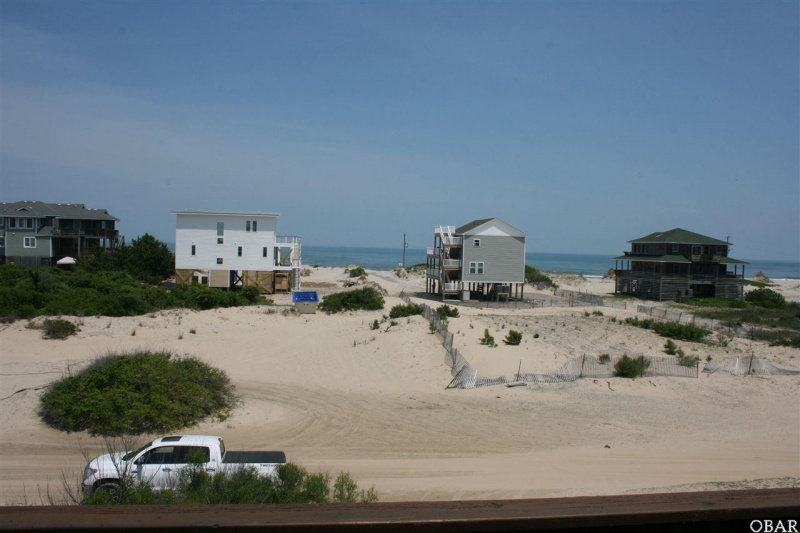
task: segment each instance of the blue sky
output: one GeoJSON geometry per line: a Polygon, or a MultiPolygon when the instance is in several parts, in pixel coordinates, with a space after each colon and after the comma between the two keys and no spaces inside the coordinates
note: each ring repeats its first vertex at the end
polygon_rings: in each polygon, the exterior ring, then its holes
{"type": "Polygon", "coordinates": [[[399,247],[405,231],[412,248],[431,246],[433,227],[497,216],[528,234],[528,251],[619,254],[631,239],[677,226],[721,239],[730,236],[735,258],[800,259],[800,14],[798,1],[723,2],[431,1],[333,2],[199,1],[1,1],[2,147],[0,199],[84,203],[116,215],[127,240],[147,232],[165,241],[174,241],[174,210],[280,212],[279,234],[301,236],[308,245],[399,247]]]}

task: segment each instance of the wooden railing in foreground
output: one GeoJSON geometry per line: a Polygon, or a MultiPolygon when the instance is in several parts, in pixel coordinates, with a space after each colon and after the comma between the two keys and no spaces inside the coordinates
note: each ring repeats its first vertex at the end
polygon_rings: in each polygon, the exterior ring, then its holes
{"type": "Polygon", "coordinates": [[[0,530],[59,531],[79,529],[197,531],[215,530],[238,531],[261,529],[301,531],[438,531],[547,531],[585,529],[596,531],[776,531],[776,524],[780,520],[784,531],[797,531],[800,514],[800,489],[769,489],[519,500],[410,502],[362,504],[298,505],[159,506],[104,506],[0,507],[0,530]],[[772,529],[765,526],[768,519],[772,529]]]}

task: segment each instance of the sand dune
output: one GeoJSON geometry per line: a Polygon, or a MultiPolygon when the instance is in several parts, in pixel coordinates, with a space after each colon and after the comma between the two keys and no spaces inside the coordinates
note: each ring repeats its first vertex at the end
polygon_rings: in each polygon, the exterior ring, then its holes
{"type": "MultiPolygon", "coordinates": [[[[499,386],[468,390],[445,390],[451,378],[440,339],[431,333],[423,317],[410,317],[372,331],[369,325],[398,303],[401,289],[411,294],[425,287],[421,278],[398,279],[392,272],[369,272],[368,280],[379,284],[388,292],[386,310],[335,315],[294,315],[288,295],[275,295],[275,305],[199,312],[180,310],[126,318],[82,317],[79,334],[65,341],[46,341],[23,320],[0,329],[0,411],[4,423],[0,437],[0,503],[39,503],[39,491],[58,488],[61,471],[76,479],[85,464],[84,453],[99,453],[101,441],[84,434],[63,434],[45,427],[35,414],[38,400],[46,384],[108,352],[149,348],[196,356],[227,371],[244,402],[227,422],[204,422],[186,433],[220,434],[230,449],[284,449],[290,459],[313,470],[350,471],[362,485],[374,485],[382,500],[482,499],[607,494],[640,491],[698,490],[721,486],[798,486],[800,477],[800,376],[739,377],[701,374],[698,379],[663,377],[628,380],[616,378],[514,388],[499,386]]],[[[599,307],[504,307],[474,304],[459,307],[462,316],[449,322],[458,349],[483,376],[513,376],[521,364],[523,372],[548,372],[585,353],[662,355],[664,340],[651,332],[620,324],[636,310],[599,307]],[[499,342],[509,328],[523,331],[523,345],[488,348],[477,341],[488,328],[499,342]]],[[[717,359],[754,353],[780,367],[799,370],[799,351],[731,338],[727,345],[679,343],[689,353],[717,359]]],[[[303,285],[324,295],[342,288],[343,269],[315,268],[303,285]]],[[[559,281],[577,290],[598,294],[614,292],[611,281],[573,278],[559,281]]],[[[788,281],[778,287],[789,299],[800,300],[800,283],[788,281]]],[[[526,287],[526,296],[547,299],[553,294],[526,287]]]]}

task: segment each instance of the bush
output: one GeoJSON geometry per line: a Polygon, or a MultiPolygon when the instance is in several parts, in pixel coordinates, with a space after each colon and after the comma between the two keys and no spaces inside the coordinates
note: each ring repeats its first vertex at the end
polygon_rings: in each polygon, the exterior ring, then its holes
{"type": "Polygon", "coordinates": [[[436,309],[436,311],[441,320],[445,320],[448,318],[457,318],[460,316],[457,307],[451,307],[447,304],[443,304],[436,309]]]}
{"type": "Polygon", "coordinates": [[[709,330],[689,324],[681,324],[669,322],[658,322],[651,319],[639,319],[635,317],[625,319],[625,323],[645,329],[651,329],[663,337],[673,338],[681,340],[698,342],[711,333],[709,330]]]}
{"type": "Polygon", "coordinates": [[[331,486],[331,477],[325,473],[310,474],[303,468],[293,463],[286,463],[278,468],[277,477],[261,475],[252,467],[246,467],[229,472],[208,473],[199,465],[181,471],[173,488],[156,491],[149,484],[136,480],[133,475],[124,480],[113,492],[100,490],[91,493],[81,503],[88,505],[133,505],[152,505],[163,504],[201,505],[274,504],[341,503],[370,503],[378,500],[375,489],[361,490],[349,474],[341,472],[331,486]]]}
{"type": "Polygon", "coordinates": [[[603,354],[599,355],[598,359],[600,364],[608,364],[610,361],[610,356],[607,352],[603,354]]]}
{"type": "Polygon", "coordinates": [[[667,341],[664,346],[664,352],[669,355],[676,355],[676,351],[678,348],[676,344],[671,340],[667,340],[667,341]]]}
{"type": "Polygon", "coordinates": [[[679,361],[678,362],[680,366],[691,367],[696,367],[700,360],[700,357],[696,355],[687,355],[682,352],[678,356],[679,361]]]}
{"type": "Polygon", "coordinates": [[[744,299],[748,302],[759,307],[773,309],[786,309],[788,305],[784,297],[780,294],[768,288],[760,288],[749,292],[745,295],[744,299]]]}
{"type": "Polygon", "coordinates": [[[556,288],[559,286],[550,278],[542,272],[531,266],[525,265],[525,281],[538,287],[545,287],[556,288]]]}
{"type": "Polygon", "coordinates": [[[352,278],[358,277],[367,276],[367,274],[364,268],[360,266],[357,266],[352,269],[349,270],[349,277],[352,278]]]}
{"type": "Polygon", "coordinates": [[[516,346],[520,344],[522,339],[522,333],[514,330],[509,330],[509,331],[504,341],[505,344],[508,345],[516,346]]]}
{"type": "Polygon", "coordinates": [[[614,366],[614,375],[618,377],[633,378],[639,377],[643,375],[645,370],[650,367],[650,361],[641,356],[637,358],[631,358],[624,354],[623,357],[617,361],[614,366]]]}
{"type": "Polygon", "coordinates": [[[325,296],[319,306],[323,310],[329,314],[362,309],[363,310],[379,310],[384,308],[384,298],[376,289],[369,287],[365,288],[337,293],[325,296]]]}
{"type": "Polygon", "coordinates": [[[226,374],[193,358],[177,358],[168,353],[153,353],[145,351],[128,355],[111,354],[97,360],[79,374],[62,379],[52,384],[40,401],[39,415],[49,427],[67,432],[86,431],[93,435],[113,436],[149,433],[162,433],[189,427],[209,417],[225,419],[238,401],[234,393],[234,388],[226,374]]]}
{"type": "Polygon", "coordinates": [[[29,318],[39,315],[62,315],[85,316],[92,315],[115,316],[133,316],[171,308],[187,308],[200,310],[221,307],[241,306],[263,301],[257,289],[249,287],[237,292],[220,290],[203,285],[178,285],[169,290],[144,284],[125,272],[117,271],[103,271],[91,272],[87,270],[68,271],[55,268],[41,268],[35,269],[13,265],[0,265],[0,315],[14,319],[29,318]]]}
{"type": "Polygon", "coordinates": [[[479,340],[480,344],[485,345],[492,347],[496,346],[494,338],[489,332],[488,329],[485,329],[484,336],[479,340]]]}
{"type": "Polygon", "coordinates": [[[60,319],[49,319],[44,321],[43,328],[43,338],[48,339],[65,339],[70,336],[75,335],[77,331],[77,327],[74,323],[60,319]]]}
{"type": "Polygon", "coordinates": [[[423,310],[422,306],[414,303],[406,305],[397,305],[393,307],[390,311],[389,317],[393,319],[395,318],[399,318],[422,314],[423,310]]]}

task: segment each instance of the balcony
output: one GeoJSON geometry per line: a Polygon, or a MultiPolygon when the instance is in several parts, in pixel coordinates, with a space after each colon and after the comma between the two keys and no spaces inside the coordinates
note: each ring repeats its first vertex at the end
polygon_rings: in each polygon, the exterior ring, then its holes
{"type": "Polygon", "coordinates": [[[79,228],[80,229],[72,228],[52,228],[51,233],[52,237],[86,237],[107,238],[112,239],[117,238],[119,234],[118,230],[101,229],[87,228],[89,229],[79,228]]]}
{"type": "Polygon", "coordinates": [[[427,257],[438,257],[438,248],[429,247],[426,249],[426,253],[427,257]]]}
{"type": "Polygon", "coordinates": [[[438,268],[430,268],[428,269],[427,270],[427,276],[433,278],[437,278],[437,280],[440,276],[440,272],[438,268]]]}
{"type": "Polygon", "coordinates": [[[464,285],[460,282],[446,282],[442,284],[442,292],[447,293],[455,293],[461,291],[464,285]]]}
{"type": "Polygon", "coordinates": [[[446,269],[458,269],[462,266],[462,261],[459,259],[446,259],[442,260],[442,267],[446,269]]]}
{"type": "Polygon", "coordinates": [[[297,236],[275,236],[275,245],[301,244],[301,238],[297,236]]]}
{"type": "Polygon", "coordinates": [[[442,237],[442,241],[443,245],[448,246],[459,246],[461,245],[463,241],[462,237],[458,236],[459,237],[442,237]]]}

